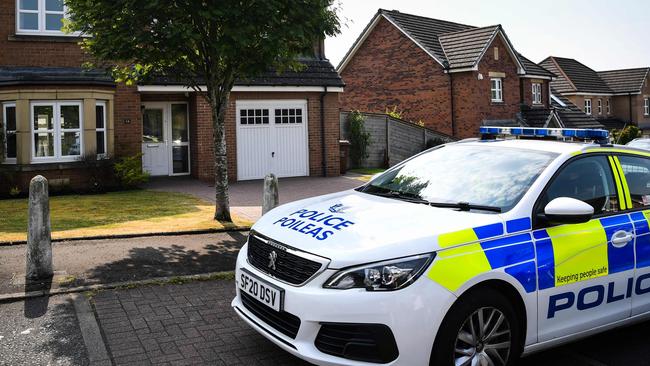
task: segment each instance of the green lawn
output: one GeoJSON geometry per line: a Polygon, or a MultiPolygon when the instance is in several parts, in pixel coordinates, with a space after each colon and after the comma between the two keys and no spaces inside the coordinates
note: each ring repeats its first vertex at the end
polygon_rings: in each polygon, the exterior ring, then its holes
{"type": "Polygon", "coordinates": [[[356,169],[350,169],[349,172],[366,175],[374,175],[379,173],[383,173],[386,169],[382,168],[358,168],[356,169]]]}
{"type": "MultiPolygon", "coordinates": [[[[59,239],[124,234],[132,234],[162,232],[187,231],[205,229],[217,229],[230,225],[250,225],[250,223],[235,219],[235,224],[227,223],[223,224],[213,220],[214,206],[191,195],[176,193],[139,190],[92,195],[72,195],[52,197],[50,201],[52,236],[59,239]]],[[[27,199],[0,200],[0,242],[26,240],[27,218],[27,199]]]]}

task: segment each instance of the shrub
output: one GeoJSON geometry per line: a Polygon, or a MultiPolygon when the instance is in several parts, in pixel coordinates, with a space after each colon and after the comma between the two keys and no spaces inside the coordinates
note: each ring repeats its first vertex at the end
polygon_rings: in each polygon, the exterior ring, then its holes
{"type": "Polygon", "coordinates": [[[114,164],[114,170],[115,176],[122,188],[134,188],[141,184],[146,183],[149,178],[149,174],[142,169],[142,158],[143,154],[140,153],[133,156],[124,158],[114,164]]]}
{"type": "Polygon", "coordinates": [[[386,108],[386,112],[385,113],[389,116],[393,118],[400,119],[402,119],[402,111],[398,111],[397,108],[397,106],[394,106],[393,109],[386,108]]]}
{"type": "Polygon", "coordinates": [[[624,145],[636,138],[641,136],[642,132],[639,128],[633,125],[628,125],[622,130],[613,130],[611,135],[613,139],[614,143],[624,145]]]}
{"type": "Polygon", "coordinates": [[[366,132],[365,125],[365,118],[359,111],[354,111],[349,113],[347,118],[348,122],[350,146],[350,150],[349,154],[354,166],[360,167],[367,157],[369,156],[367,150],[368,146],[370,145],[371,139],[370,133],[366,132]]]}

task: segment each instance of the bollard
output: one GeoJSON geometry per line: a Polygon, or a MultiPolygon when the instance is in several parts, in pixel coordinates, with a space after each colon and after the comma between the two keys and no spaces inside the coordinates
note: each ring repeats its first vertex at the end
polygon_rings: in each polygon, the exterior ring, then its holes
{"type": "Polygon", "coordinates": [[[52,258],[50,213],[49,210],[49,199],[48,182],[45,177],[38,175],[31,180],[29,190],[28,227],[28,231],[26,261],[26,278],[33,280],[43,279],[52,277],[53,273],[52,258]]]}
{"type": "Polygon", "coordinates": [[[264,180],[264,185],[263,202],[262,215],[266,214],[269,211],[278,206],[279,202],[278,183],[277,177],[273,174],[268,174],[264,180]]]}

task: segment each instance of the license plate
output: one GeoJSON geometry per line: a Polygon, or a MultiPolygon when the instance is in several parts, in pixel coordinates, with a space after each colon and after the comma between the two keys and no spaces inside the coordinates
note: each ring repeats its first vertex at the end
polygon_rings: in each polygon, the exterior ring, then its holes
{"type": "Polygon", "coordinates": [[[282,311],[283,307],[283,300],[284,290],[273,285],[265,281],[254,275],[245,269],[242,268],[238,283],[240,291],[249,295],[261,303],[273,309],[278,312],[282,311]]]}

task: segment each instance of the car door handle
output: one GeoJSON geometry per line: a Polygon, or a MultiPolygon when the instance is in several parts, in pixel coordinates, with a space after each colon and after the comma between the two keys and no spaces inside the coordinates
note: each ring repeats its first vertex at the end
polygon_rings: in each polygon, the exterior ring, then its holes
{"type": "Polygon", "coordinates": [[[612,237],[611,241],[613,246],[619,248],[623,247],[628,243],[634,239],[634,235],[633,234],[623,230],[620,230],[613,234],[612,237]]]}

